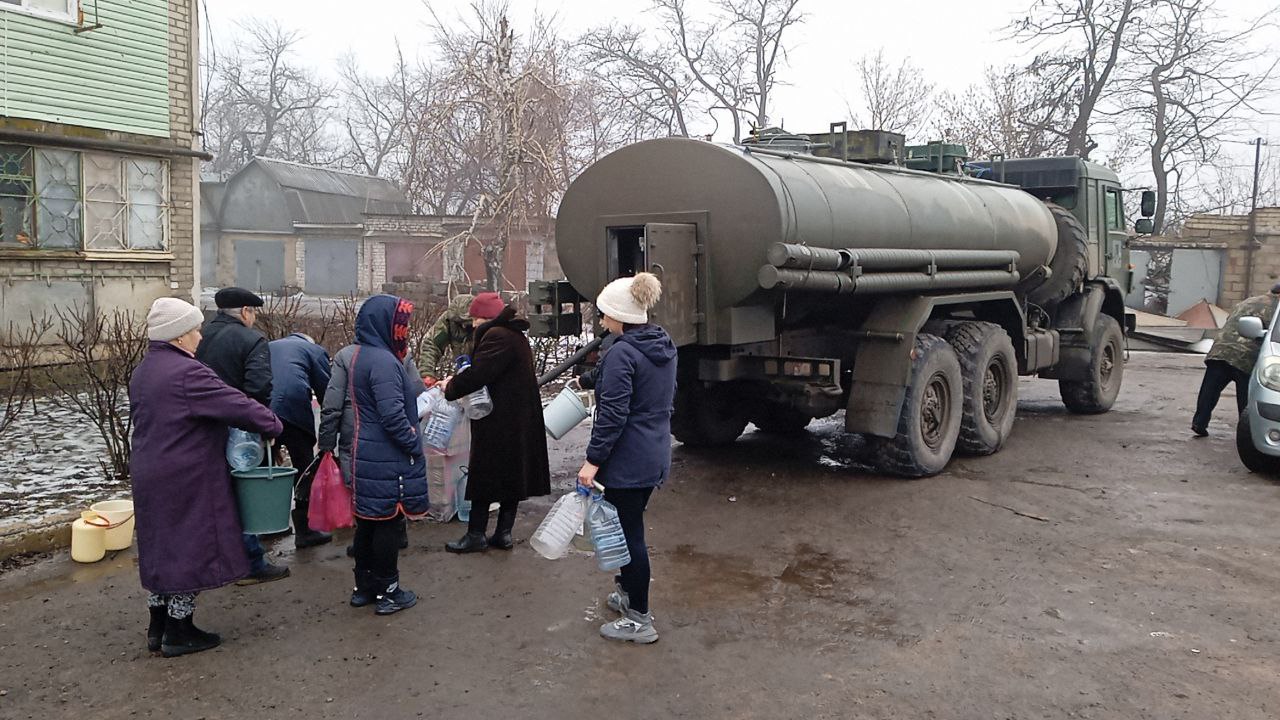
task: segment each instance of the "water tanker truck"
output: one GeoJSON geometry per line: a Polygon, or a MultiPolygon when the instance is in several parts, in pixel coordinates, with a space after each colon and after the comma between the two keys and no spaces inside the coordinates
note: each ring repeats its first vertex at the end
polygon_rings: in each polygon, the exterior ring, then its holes
{"type": "Polygon", "coordinates": [[[880,472],[917,478],[941,472],[954,454],[994,454],[1009,437],[1017,407],[1018,375],[1057,379],[1065,408],[1075,413],[1106,413],[1120,391],[1124,360],[1124,289],[1130,276],[1120,180],[1101,165],[1070,157],[965,162],[963,147],[943,144],[905,148],[900,135],[833,128],[816,135],[761,134],[734,146],[681,138],[650,140],[625,147],[592,164],[568,187],[556,220],[556,250],[567,280],[530,285],[536,331],[553,336],[581,331],[580,305],[615,278],[646,270],[659,275],[665,291],[652,319],[666,329],[679,348],[678,386],[672,425],[675,438],[690,447],[732,443],[750,422],[763,432],[792,433],[843,408],[845,431],[865,435],[871,461],[880,472]]]}

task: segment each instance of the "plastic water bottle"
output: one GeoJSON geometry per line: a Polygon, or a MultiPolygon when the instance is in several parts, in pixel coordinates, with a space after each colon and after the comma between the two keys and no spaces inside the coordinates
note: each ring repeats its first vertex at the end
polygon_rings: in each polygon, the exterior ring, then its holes
{"type": "Polygon", "coordinates": [[[562,557],[568,550],[574,537],[581,531],[587,510],[588,492],[584,489],[579,488],[563,496],[557,501],[529,540],[530,546],[544,558],[553,560],[562,557]]]}
{"type": "MultiPolygon", "coordinates": [[[[466,416],[469,420],[476,420],[484,418],[492,412],[493,404],[487,385],[467,395],[463,400],[466,416]]],[[[460,373],[471,365],[469,356],[464,355],[458,357],[456,363],[457,372],[460,373]]]]}
{"type": "Polygon", "coordinates": [[[247,470],[258,467],[264,459],[264,449],[262,441],[258,434],[230,427],[226,451],[227,462],[233,470],[240,471],[247,470]]]}
{"type": "Polygon", "coordinates": [[[423,440],[428,449],[439,451],[443,451],[448,448],[450,439],[457,424],[463,416],[463,408],[455,402],[446,401],[442,391],[437,387],[433,387],[428,392],[427,402],[430,413],[422,424],[423,440]]]}
{"type": "Polygon", "coordinates": [[[587,514],[587,520],[591,540],[595,550],[598,567],[603,571],[615,570],[629,564],[631,560],[626,540],[616,508],[601,496],[592,496],[591,505],[587,514]]]}
{"type": "Polygon", "coordinates": [[[469,473],[469,469],[466,465],[460,468],[455,493],[455,512],[459,520],[464,523],[469,522],[472,503],[465,498],[469,473]]]}

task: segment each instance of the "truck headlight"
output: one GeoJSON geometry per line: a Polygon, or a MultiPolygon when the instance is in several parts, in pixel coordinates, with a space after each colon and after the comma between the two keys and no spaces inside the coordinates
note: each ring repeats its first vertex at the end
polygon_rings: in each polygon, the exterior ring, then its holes
{"type": "Polygon", "coordinates": [[[1262,359],[1258,366],[1257,373],[1258,379],[1261,385],[1271,390],[1280,392],[1280,356],[1267,356],[1262,359]]]}

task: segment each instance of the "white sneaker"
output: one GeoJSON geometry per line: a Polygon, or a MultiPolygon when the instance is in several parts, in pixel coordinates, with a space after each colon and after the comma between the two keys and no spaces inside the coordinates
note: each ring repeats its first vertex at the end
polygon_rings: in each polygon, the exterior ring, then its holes
{"type": "Polygon", "coordinates": [[[659,638],[658,633],[653,623],[652,613],[641,614],[629,608],[621,619],[601,625],[600,632],[601,636],[607,639],[645,644],[655,643],[659,638]]]}

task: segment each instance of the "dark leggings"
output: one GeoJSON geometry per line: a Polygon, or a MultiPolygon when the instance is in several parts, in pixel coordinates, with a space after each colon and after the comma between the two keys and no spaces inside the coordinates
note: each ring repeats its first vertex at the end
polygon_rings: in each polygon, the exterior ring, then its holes
{"type": "Polygon", "coordinates": [[[383,520],[369,520],[356,517],[356,528],[354,538],[354,556],[357,571],[368,571],[381,580],[393,580],[398,577],[398,557],[401,541],[401,518],[398,514],[395,518],[383,520]]]}
{"type": "Polygon", "coordinates": [[[621,568],[617,580],[628,597],[630,608],[641,614],[646,614],[649,610],[650,563],[645,539],[643,514],[654,488],[606,488],[604,498],[616,507],[630,554],[630,563],[621,568]]]}

